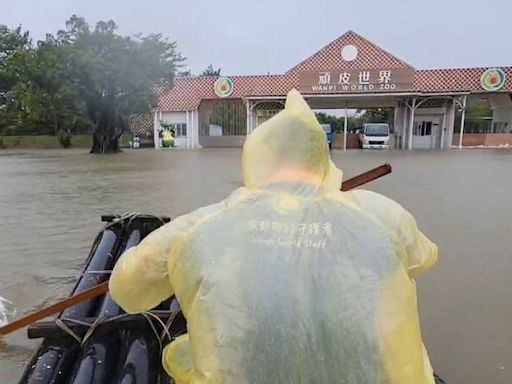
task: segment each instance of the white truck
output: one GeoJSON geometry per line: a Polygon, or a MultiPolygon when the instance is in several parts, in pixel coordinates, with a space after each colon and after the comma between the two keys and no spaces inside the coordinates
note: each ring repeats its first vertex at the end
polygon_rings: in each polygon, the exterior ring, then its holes
{"type": "Polygon", "coordinates": [[[360,132],[359,137],[360,144],[363,149],[389,149],[390,131],[389,124],[385,123],[369,123],[365,124],[360,132]]]}

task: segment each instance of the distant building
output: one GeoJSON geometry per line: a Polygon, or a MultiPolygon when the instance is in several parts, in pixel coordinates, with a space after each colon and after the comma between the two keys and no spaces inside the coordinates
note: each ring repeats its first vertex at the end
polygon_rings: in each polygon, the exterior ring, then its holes
{"type": "MultiPolygon", "coordinates": [[[[171,126],[176,134],[176,145],[188,148],[204,146],[241,146],[247,135],[259,125],[282,109],[287,92],[294,87],[300,91],[314,110],[343,108],[360,109],[376,107],[395,108],[393,130],[396,135],[397,147],[403,149],[421,148],[425,149],[450,148],[453,143],[461,143],[453,126],[458,125],[462,133],[464,127],[464,112],[468,97],[487,98],[493,110],[492,132],[510,133],[512,129],[512,67],[464,68],[419,70],[350,30],[282,75],[231,76],[227,77],[186,77],[176,78],[174,86],[160,97],[158,106],[153,112],[153,134],[156,138],[162,125],[171,126]],[[461,111],[460,122],[456,123],[457,111],[461,111]]],[[[154,140],[157,147],[160,140],[154,140]]]]}

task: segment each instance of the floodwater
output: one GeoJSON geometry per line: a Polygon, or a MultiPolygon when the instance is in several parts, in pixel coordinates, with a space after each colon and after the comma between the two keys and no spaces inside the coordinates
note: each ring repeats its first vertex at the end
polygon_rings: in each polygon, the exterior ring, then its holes
{"type": "MultiPolygon", "coordinates": [[[[422,230],[440,246],[439,264],[418,279],[419,302],[423,336],[435,368],[448,384],[475,383],[511,384],[512,375],[512,150],[454,150],[442,152],[333,152],[333,159],[349,177],[387,161],[394,166],[393,174],[369,184],[367,188],[383,193],[399,201],[415,215],[422,230]]],[[[0,151],[0,295],[14,302],[21,313],[39,308],[69,293],[87,255],[96,233],[101,227],[100,214],[138,212],[175,216],[221,199],[241,184],[240,149],[222,149],[195,151],[156,151],[145,148],[111,156],[94,156],[79,150],[0,151]]],[[[23,330],[0,340],[0,376],[2,384],[15,383],[38,343],[27,340],[23,330]]]]}

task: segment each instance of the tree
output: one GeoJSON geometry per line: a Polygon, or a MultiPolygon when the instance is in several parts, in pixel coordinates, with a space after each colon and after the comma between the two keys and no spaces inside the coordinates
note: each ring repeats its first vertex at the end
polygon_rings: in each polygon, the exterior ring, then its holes
{"type": "Polygon", "coordinates": [[[95,29],[91,30],[83,18],[73,16],[66,24],[66,30],[57,32],[57,40],[65,51],[65,56],[69,63],[69,69],[78,95],[83,102],[85,114],[93,128],[93,145],[90,153],[119,152],[119,139],[123,131],[127,130],[129,117],[134,114],[141,113],[155,105],[156,99],[153,88],[172,85],[176,70],[185,59],[177,52],[176,43],[163,38],[161,34],[139,35],[133,39],[116,34],[117,25],[112,21],[101,21],[97,23],[95,29]]]}
{"type": "Polygon", "coordinates": [[[9,61],[11,60],[13,56],[21,52],[28,51],[31,47],[31,41],[28,31],[23,32],[21,26],[14,29],[11,29],[4,25],[0,25],[0,107],[6,102],[5,97],[6,93],[16,84],[16,80],[7,70],[9,61]]]}
{"type": "MultiPolygon", "coordinates": [[[[330,124],[333,133],[339,133],[343,132],[345,123],[344,117],[338,117],[331,115],[326,114],[322,112],[318,112],[316,115],[318,120],[320,124],[330,124]]],[[[360,122],[358,118],[353,116],[348,116],[347,121],[347,130],[350,131],[355,128],[359,126],[360,122]]]]}
{"type": "Polygon", "coordinates": [[[117,25],[112,21],[99,21],[93,30],[82,17],[72,16],[66,23],[66,28],[54,36],[50,35],[33,47],[28,34],[19,28],[12,30],[0,25],[0,129],[19,133],[33,133],[60,134],[78,129],[93,132],[93,145],[90,152],[96,153],[117,152],[119,148],[118,140],[123,131],[127,130],[130,117],[155,106],[157,95],[171,85],[176,71],[181,66],[184,59],[179,53],[175,42],[170,41],[159,34],[139,35],[132,38],[116,34],[117,25]]]}
{"type": "Polygon", "coordinates": [[[221,75],[221,68],[215,69],[214,68],[212,64],[211,64],[199,75],[202,76],[215,76],[217,77],[221,75]]]}
{"type": "MultiPolygon", "coordinates": [[[[359,115],[353,116],[348,116],[347,121],[347,130],[351,132],[367,123],[378,123],[387,122],[391,124],[393,117],[393,113],[391,109],[377,108],[378,109],[358,110],[359,115]]],[[[343,132],[344,128],[344,117],[337,117],[320,112],[315,114],[320,124],[330,124],[333,132],[338,133],[343,132]]]]}
{"type": "MultiPolygon", "coordinates": [[[[488,101],[485,99],[478,99],[469,99],[467,105],[466,109],[465,122],[465,131],[468,133],[483,133],[492,132],[492,119],[493,113],[488,101]]],[[[460,127],[460,119],[456,119],[457,128],[460,127]]]]}
{"type": "Polygon", "coordinates": [[[330,115],[327,114],[323,112],[317,112],[316,114],[317,120],[318,120],[320,124],[330,124],[331,126],[331,131],[337,133],[343,131],[344,127],[344,118],[340,118],[330,115]]]}
{"type": "Polygon", "coordinates": [[[72,86],[72,81],[67,70],[67,61],[60,46],[50,37],[45,41],[39,42],[37,48],[29,51],[19,51],[10,58],[7,68],[7,73],[17,81],[8,94],[6,112],[16,117],[17,133],[41,133],[54,135],[63,131],[72,131],[78,123],[88,124],[82,117],[81,103],[76,91],[72,86]]]}
{"type": "Polygon", "coordinates": [[[367,123],[392,123],[392,119],[393,115],[392,109],[384,108],[372,108],[374,109],[369,109],[362,111],[358,111],[363,113],[359,117],[361,125],[367,123]]]}

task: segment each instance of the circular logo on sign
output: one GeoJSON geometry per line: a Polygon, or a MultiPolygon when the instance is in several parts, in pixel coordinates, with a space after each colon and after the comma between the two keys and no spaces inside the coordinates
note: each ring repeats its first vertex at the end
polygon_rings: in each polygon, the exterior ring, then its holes
{"type": "Polygon", "coordinates": [[[219,77],[215,82],[214,86],[214,90],[215,94],[219,97],[227,97],[231,95],[233,91],[233,84],[232,80],[227,77],[219,77]]]}
{"type": "Polygon", "coordinates": [[[341,51],[341,55],[344,61],[352,61],[356,59],[358,54],[358,50],[356,46],[350,44],[344,46],[341,51]]]}
{"type": "Polygon", "coordinates": [[[503,70],[499,68],[493,68],[491,69],[487,69],[482,75],[481,80],[481,84],[482,88],[488,91],[497,91],[502,88],[505,82],[505,74],[503,70]]]}

